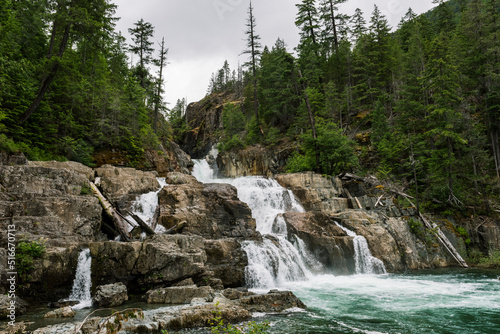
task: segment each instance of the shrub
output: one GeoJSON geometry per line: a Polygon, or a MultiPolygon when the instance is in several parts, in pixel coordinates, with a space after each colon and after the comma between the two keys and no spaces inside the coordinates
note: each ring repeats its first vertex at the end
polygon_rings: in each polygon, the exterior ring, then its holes
{"type": "Polygon", "coordinates": [[[17,244],[16,251],[16,266],[19,277],[21,282],[28,282],[31,278],[30,273],[34,266],[33,267],[34,260],[39,258],[45,253],[46,249],[44,238],[30,242],[26,241],[21,241],[17,244]]]}

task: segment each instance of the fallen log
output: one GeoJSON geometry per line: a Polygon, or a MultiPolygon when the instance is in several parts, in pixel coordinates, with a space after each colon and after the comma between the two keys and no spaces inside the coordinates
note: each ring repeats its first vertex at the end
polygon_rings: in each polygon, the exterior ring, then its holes
{"type": "Polygon", "coordinates": [[[151,224],[151,229],[155,231],[157,226],[160,213],[160,205],[157,205],[153,218],[151,224]]]}
{"type": "Polygon", "coordinates": [[[122,217],[122,216],[111,204],[102,194],[97,187],[93,182],[89,182],[94,195],[98,198],[101,205],[108,216],[113,220],[114,226],[116,230],[124,241],[131,241],[131,236],[127,228],[128,221],[122,217]]]}
{"type": "Polygon", "coordinates": [[[156,234],[154,230],[145,222],[139,217],[133,213],[129,211],[126,211],[128,215],[129,215],[137,222],[144,232],[148,235],[154,235],[156,234]]]}
{"type": "Polygon", "coordinates": [[[164,234],[176,234],[181,233],[183,228],[187,226],[187,222],[185,221],[184,221],[165,231],[164,234]]]}

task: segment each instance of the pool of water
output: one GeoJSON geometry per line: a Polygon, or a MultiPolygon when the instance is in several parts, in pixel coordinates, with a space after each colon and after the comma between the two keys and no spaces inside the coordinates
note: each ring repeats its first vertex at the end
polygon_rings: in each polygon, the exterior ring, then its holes
{"type": "Polygon", "coordinates": [[[450,271],[421,272],[402,275],[385,274],[387,275],[319,276],[306,282],[289,283],[286,287],[293,291],[309,307],[305,312],[289,314],[284,316],[272,316],[267,319],[271,322],[271,333],[434,333],[468,333],[500,333],[500,282],[497,278],[499,271],[456,270],[450,271]]]}
{"type": "MultiPolygon", "coordinates": [[[[280,288],[293,291],[308,307],[305,311],[293,310],[287,313],[274,315],[256,314],[255,321],[269,321],[271,325],[268,333],[368,333],[372,334],[387,333],[415,334],[420,333],[445,334],[500,333],[500,289],[499,270],[458,270],[448,270],[426,271],[403,274],[336,276],[328,275],[316,276],[307,281],[288,283],[280,288]]],[[[42,320],[43,314],[48,311],[45,307],[37,310],[32,309],[29,316],[23,316],[18,319],[32,322],[31,329],[62,322],[62,320],[42,320]]],[[[139,307],[146,310],[152,306],[136,300],[121,307],[139,307]]],[[[74,321],[82,320],[91,310],[77,310],[77,316],[74,321]]],[[[185,330],[180,333],[207,333],[207,330],[185,330]]],[[[151,308],[160,308],[159,304],[151,308]]]]}

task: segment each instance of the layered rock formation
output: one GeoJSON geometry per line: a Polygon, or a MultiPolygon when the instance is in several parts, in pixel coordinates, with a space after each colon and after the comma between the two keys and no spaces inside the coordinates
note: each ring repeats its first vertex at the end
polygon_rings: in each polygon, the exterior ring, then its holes
{"type": "Polygon", "coordinates": [[[293,152],[294,148],[293,146],[276,147],[267,148],[260,145],[255,145],[239,151],[223,152],[220,153],[217,158],[217,163],[220,175],[226,177],[236,177],[257,175],[270,176],[284,172],[284,167],[289,156],[293,152]]]}
{"type": "MultiPolygon", "coordinates": [[[[396,205],[394,195],[380,187],[355,182],[344,184],[337,178],[327,177],[308,172],[295,174],[277,175],[275,180],[291,190],[307,211],[306,213],[287,213],[283,215],[290,235],[297,235],[305,242],[312,254],[334,273],[344,274],[353,272],[354,265],[353,258],[352,238],[336,225],[337,223],[366,238],[372,255],[383,261],[388,272],[400,272],[406,270],[454,266],[458,265],[456,261],[438,241],[433,234],[422,229],[418,234],[411,230],[410,219],[421,225],[414,209],[396,205]]],[[[441,228],[450,238],[456,248],[465,253],[464,241],[457,237],[452,225],[442,224],[441,228]]]]}

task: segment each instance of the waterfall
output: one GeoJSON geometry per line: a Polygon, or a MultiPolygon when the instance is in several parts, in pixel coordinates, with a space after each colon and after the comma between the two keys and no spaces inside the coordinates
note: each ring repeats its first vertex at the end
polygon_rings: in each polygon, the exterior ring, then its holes
{"type": "Polygon", "coordinates": [[[377,274],[386,273],[385,267],[383,263],[379,258],[373,257],[369,249],[367,241],[365,237],[359,235],[336,222],[336,225],[346,232],[348,236],[353,237],[353,244],[355,253],[354,257],[355,261],[355,274],[377,274]]]}
{"type": "Polygon", "coordinates": [[[75,278],[69,300],[78,300],[80,303],[72,307],[75,309],[79,309],[91,307],[92,303],[91,292],[91,257],[89,249],[85,249],[79,254],[77,268],[75,278]]]}
{"type": "MultiPolygon", "coordinates": [[[[160,188],[156,191],[154,191],[137,196],[131,207],[131,211],[149,225],[151,225],[156,209],[158,205],[158,195],[161,190],[167,185],[165,178],[157,178],[160,185],[160,188]]],[[[156,232],[160,232],[163,227],[159,224],[156,228],[156,232]]],[[[134,221],[132,218],[130,221],[134,221]]]]}
{"type": "Polygon", "coordinates": [[[253,217],[256,221],[256,229],[264,236],[262,242],[246,241],[241,244],[248,257],[248,265],[246,269],[247,286],[254,288],[270,288],[280,286],[287,282],[308,279],[314,274],[310,271],[320,266],[319,262],[309,255],[302,240],[294,235],[295,245],[290,242],[285,221],[279,214],[287,212],[304,212],[303,208],[296,200],[292,192],[280,186],[276,180],[258,176],[244,177],[233,179],[216,179],[213,171],[206,160],[194,160],[193,174],[200,182],[209,183],[229,183],[237,188],[239,199],[250,207],[253,217]]]}

